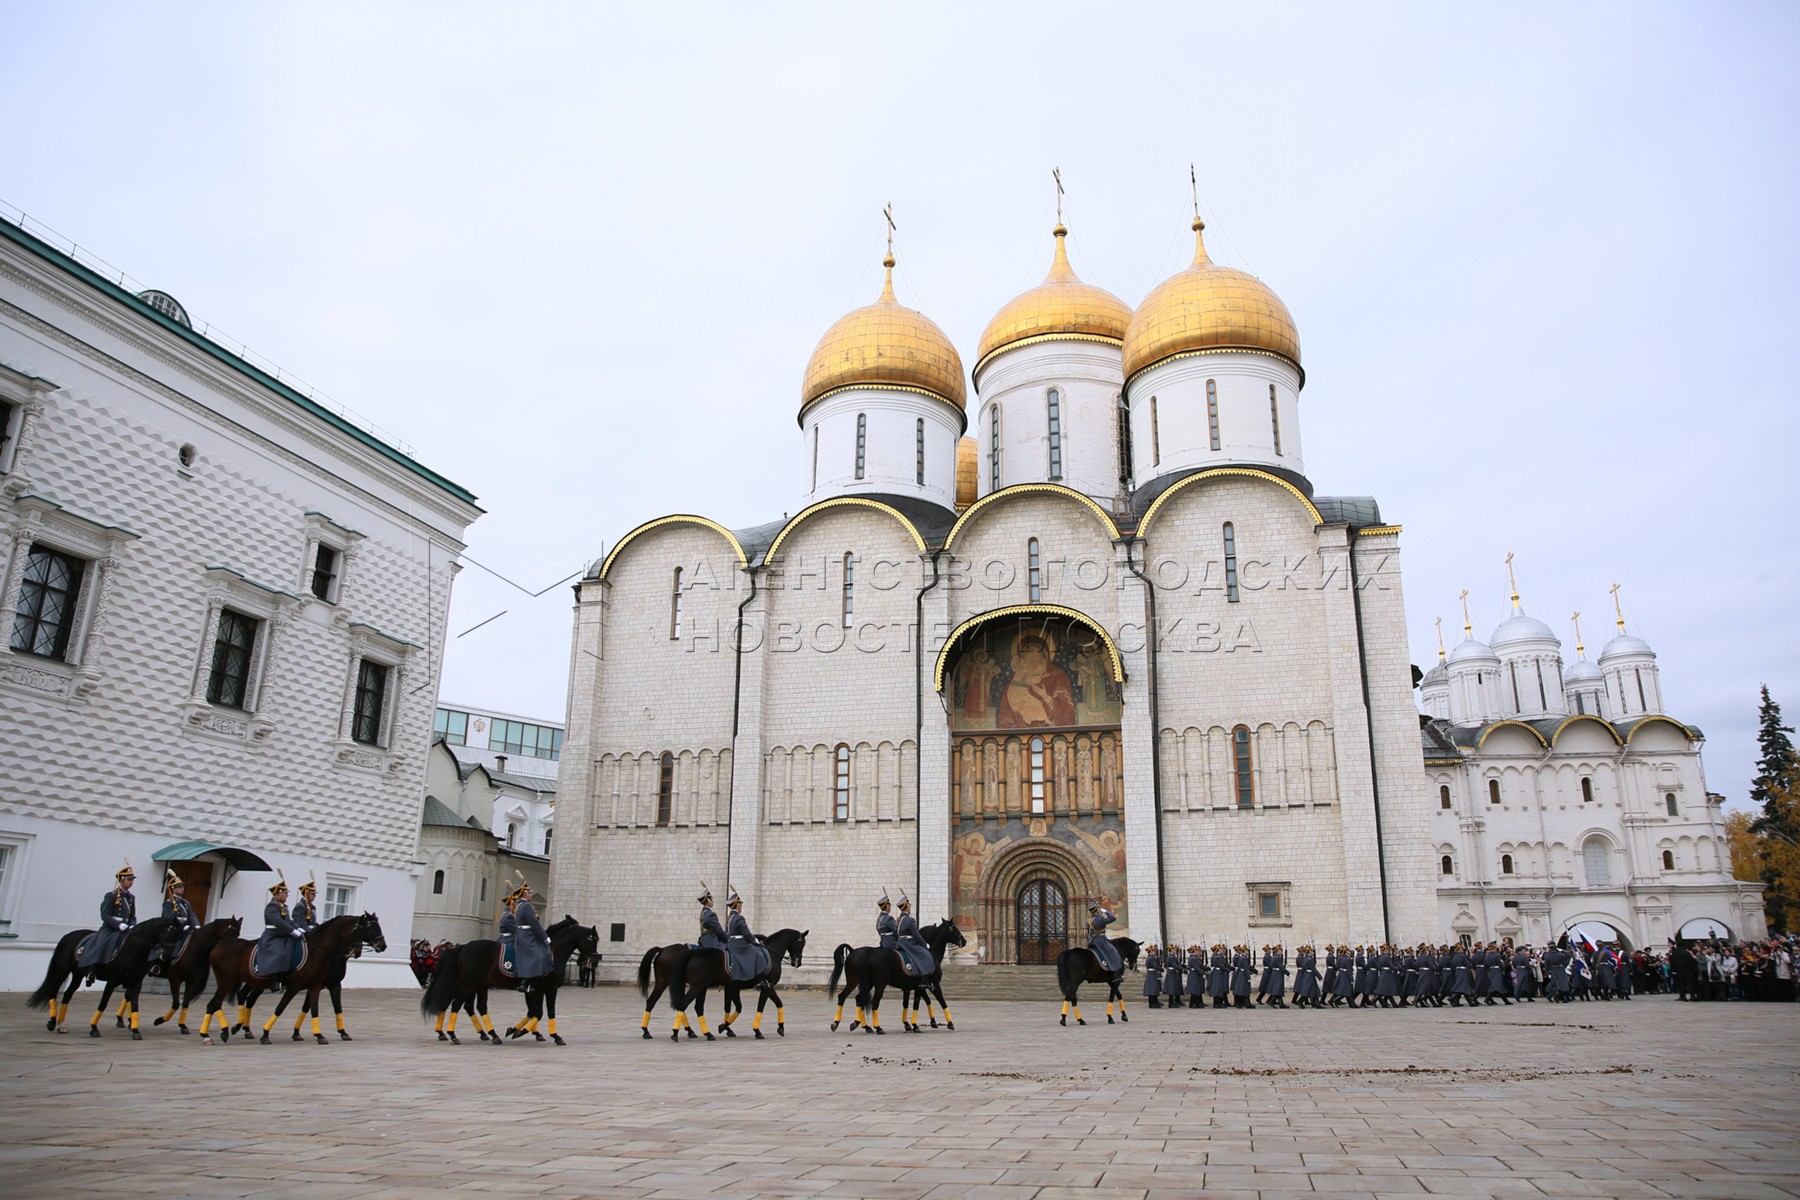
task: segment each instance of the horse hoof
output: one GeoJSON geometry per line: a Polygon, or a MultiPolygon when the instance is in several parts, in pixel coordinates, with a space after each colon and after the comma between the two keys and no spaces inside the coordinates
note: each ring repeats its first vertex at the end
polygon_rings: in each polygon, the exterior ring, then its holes
{"type": "Polygon", "coordinates": [[[115,1027],[121,1029],[126,1028],[127,1024],[123,1017],[116,1017],[115,1022],[115,1027]]]}
{"type": "Polygon", "coordinates": [[[207,1036],[203,1036],[200,1044],[208,1046],[213,1045],[213,1038],[209,1035],[207,1036]]]}
{"type": "Polygon", "coordinates": [[[737,1036],[733,1030],[728,1025],[724,1027],[724,1032],[727,1037],[735,1039],[737,1036]]]}
{"type": "MultiPolygon", "coordinates": [[[[688,1040],[699,1040],[698,1036],[692,1028],[690,1027],[686,1028],[688,1040]]],[[[708,1034],[708,1038],[710,1041],[712,1035],[708,1034]]]]}
{"type": "Polygon", "coordinates": [[[461,1045],[460,1041],[454,1032],[448,1034],[447,1040],[451,1043],[461,1045]]]}
{"type": "Polygon", "coordinates": [[[299,1030],[296,1029],[291,1036],[291,1040],[295,1042],[300,1042],[304,1040],[302,1035],[299,1030]]]}
{"type": "Polygon", "coordinates": [[[509,1027],[506,1031],[506,1037],[509,1039],[515,1039],[523,1035],[525,1031],[521,1028],[515,1027],[509,1027]]]}
{"type": "Polygon", "coordinates": [[[1067,1021],[1065,1016],[1059,1019],[1059,1025],[1066,1027],[1067,1021]]]}
{"type": "Polygon", "coordinates": [[[650,1035],[647,1028],[640,1029],[644,1040],[653,1040],[652,1035],[650,1035]]]}
{"type": "Polygon", "coordinates": [[[549,1039],[555,1044],[559,1046],[566,1046],[566,1042],[560,1035],[552,1034],[549,1039]]]}
{"type": "Polygon", "coordinates": [[[152,1025],[159,1026],[165,1023],[168,1018],[164,1016],[155,1018],[152,1025]]]}
{"type": "Polygon", "coordinates": [[[766,1040],[760,1030],[754,1030],[753,1032],[755,1040],[766,1040]]]}
{"type": "Polygon", "coordinates": [[[137,1029],[133,1029],[131,1032],[131,1037],[133,1041],[143,1041],[141,1031],[137,1029]]]}
{"type": "Polygon", "coordinates": [[[189,1035],[191,1032],[187,1026],[184,1024],[178,1026],[179,1033],[184,1036],[189,1035]]]}
{"type": "Polygon", "coordinates": [[[316,1034],[315,1039],[317,1044],[323,1046],[327,1046],[330,1044],[328,1039],[322,1034],[316,1034]]]}
{"type": "Polygon", "coordinates": [[[778,1036],[785,1037],[785,1023],[778,1023],[777,1030],[778,1036]]]}
{"type": "Polygon", "coordinates": [[[260,1044],[267,1045],[271,1044],[271,1040],[269,1034],[265,1031],[261,1036],[259,1040],[260,1044]]]}
{"type": "Polygon", "coordinates": [[[339,1036],[342,1041],[352,1041],[353,1039],[345,1030],[338,1030],[339,1036]]]}
{"type": "Polygon", "coordinates": [[[1110,1024],[1115,1023],[1114,1019],[1111,1015],[1107,1015],[1107,1022],[1110,1024]]]}
{"type": "Polygon", "coordinates": [[[705,1040],[711,1042],[716,1041],[715,1037],[711,1032],[704,1034],[705,1040]]]}
{"type": "Polygon", "coordinates": [[[543,1034],[533,1031],[533,1035],[536,1041],[541,1043],[547,1040],[543,1034]]]}
{"type": "Polygon", "coordinates": [[[56,1019],[52,1018],[46,1022],[46,1031],[54,1033],[58,1031],[56,1019]]]}
{"type": "Polygon", "coordinates": [[[880,1035],[884,1035],[885,1031],[879,1027],[875,1027],[874,1030],[875,1034],[880,1035]]]}
{"type": "Polygon", "coordinates": [[[501,1046],[501,1039],[496,1035],[490,1039],[489,1044],[495,1047],[501,1046]]]}
{"type": "Polygon", "coordinates": [[[437,1040],[441,1042],[446,1042],[450,1040],[442,1030],[437,1030],[437,1040]]]}
{"type": "Polygon", "coordinates": [[[1129,1019],[1127,1015],[1122,1012],[1119,1017],[1120,1022],[1124,1023],[1128,1023],[1129,1019]]]}
{"type": "Polygon", "coordinates": [[[830,1026],[830,1030],[833,1032],[836,1032],[839,1026],[839,1021],[833,1021],[830,1026]]]}
{"type": "Polygon", "coordinates": [[[89,1032],[89,1036],[93,1038],[98,1038],[102,1036],[98,1031],[97,1026],[90,1026],[89,1032]]]}
{"type": "Polygon", "coordinates": [[[1085,1019],[1082,1018],[1078,1018],[1078,1025],[1085,1026],[1085,1019]]]}
{"type": "Polygon", "coordinates": [[[679,1044],[680,1038],[680,1033],[678,1029],[671,1032],[671,1040],[679,1044]]]}
{"type": "Polygon", "coordinates": [[[931,1028],[935,1029],[939,1027],[934,1017],[929,1022],[931,1028]]]}

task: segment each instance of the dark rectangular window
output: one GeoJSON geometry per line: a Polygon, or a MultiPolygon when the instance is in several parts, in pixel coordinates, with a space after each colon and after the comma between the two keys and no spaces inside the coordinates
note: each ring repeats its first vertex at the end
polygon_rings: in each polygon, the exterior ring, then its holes
{"type": "Polygon", "coordinates": [[[317,548],[312,574],[310,589],[313,595],[322,600],[335,603],[338,578],[342,556],[340,550],[320,542],[317,548]]]}
{"type": "Polygon", "coordinates": [[[1278,395],[1276,385],[1270,384],[1270,406],[1274,453],[1278,456],[1282,455],[1278,395]]]}
{"type": "Polygon", "coordinates": [[[925,482],[925,421],[921,418],[916,420],[916,482],[919,486],[923,486],[925,482]]]}
{"type": "Polygon", "coordinates": [[[1223,537],[1225,584],[1228,602],[1235,603],[1240,601],[1237,554],[1234,525],[1228,522],[1223,525],[1222,535],[1223,537]]]}
{"type": "Polygon", "coordinates": [[[1062,428],[1060,406],[1060,395],[1057,389],[1049,389],[1047,396],[1047,417],[1049,450],[1048,477],[1052,480],[1060,480],[1062,476],[1062,428]]]}
{"type": "Polygon", "coordinates": [[[855,466],[855,478],[859,480],[865,478],[865,471],[867,436],[866,414],[857,414],[855,466]]]}
{"type": "Polygon", "coordinates": [[[674,755],[668,751],[661,755],[657,799],[657,825],[662,826],[668,825],[672,818],[672,808],[674,773],[674,755]]]}
{"type": "Polygon", "coordinates": [[[1153,395],[1150,399],[1150,405],[1152,452],[1152,462],[1154,466],[1160,463],[1160,444],[1157,397],[1153,395]]]}
{"type": "Polygon", "coordinates": [[[16,651],[58,658],[66,657],[74,626],[84,568],[81,560],[41,546],[34,546],[27,555],[18,605],[11,634],[10,647],[16,651]]]}
{"type": "Polygon", "coordinates": [[[1221,449],[1219,407],[1215,380],[1207,380],[1206,387],[1209,426],[1210,450],[1217,451],[1221,449]]]}
{"type": "Polygon", "coordinates": [[[491,723],[487,747],[493,753],[553,760],[559,760],[563,741],[563,731],[554,727],[504,719],[494,719],[491,723]]]}
{"type": "Polygon", "coordinates": [[[847,745],[840,744],[835,751],[834,774],[834,820],[845,821],[850,820],[850,786],[851,752],[847,745]]]}
{"type": "Polygon", "coordinates": [[[379,745],[383,713],[385,709],[388,669],[385,665],[364,659],[359,663],[354,705],[352,736],[355,741],[371,745],[379,745]]]}
{"type": "Polygon", "coordinates": [[[1280,898],[1279,892],[1263,892],[1258,894],[1259,910],[1259,917],[1274,919],[1281,917],[1280,898]]]}
{"type": "Polygon", "coordinates": [[[1246,726],[1238,726],[1233,731],[1233,768],[1235,799],[1238,808],[1247,809],[1254,807],[1253,767],[1250,732],[1246,726]]]}
{"type": "Polygon", "coordinates": [[[213,652],[206,696],[210,703],[241,709],[247,705],[250,662],[258,623],[254,619],[229,609],[221,610],[213,652]]]}
{"type": "Polygon", "coordinates": [[[610,930],[609,939],[611,942],[620,943],[624,942],[626,938],[626,923],[618,922],[610,924],[610,930]]]}
{"type": "Polygon", "coordinates": [[[1001,487],[1001,416],[1000,407],[997,402],[992,408],[990,414],[990,491],[997,490],[1001,487]]]}

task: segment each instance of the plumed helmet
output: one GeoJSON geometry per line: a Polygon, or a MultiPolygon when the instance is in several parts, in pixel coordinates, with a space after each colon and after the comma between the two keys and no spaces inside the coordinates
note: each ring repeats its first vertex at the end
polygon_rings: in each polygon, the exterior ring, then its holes
{"type": "Polygon", "coordinates": [[[119,870],[115,872],[115,879],[121,881],[129,879],[135,879],[135,873],[127,858],[122,866],[119,870]]]}
{"type": "Polygon", "coordinates": [[[172,868],[166,868],[164,890],[166,894],[173,891],[176,887],[184,886],[184,882],[172,868]]]}
{"type": "Polygon", "coordinates": [[[280,894],[286,894],[288,891],[288,887],[285,881],[284,873],[278,868],[278,881],[268,889],[271,895],[280,894]]]}
{"type": "Polygon", "coordinates": [[[743,903],[742,899],[735,888],[728,884],[728,894],[727,903],[728,907],[741,907],[743,903]]]}
{"type": "Polygon", "coordinates": [[[711,905],[713,897],[709,886],[702,879],[701,884],[701,892],[697,899],[697,903],[704,905],[711,905]]]}

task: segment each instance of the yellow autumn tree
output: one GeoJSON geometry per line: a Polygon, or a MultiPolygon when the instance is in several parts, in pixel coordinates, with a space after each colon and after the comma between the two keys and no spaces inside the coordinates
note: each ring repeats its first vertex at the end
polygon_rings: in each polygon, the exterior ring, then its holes
{"type": "Polygon", "coordinates": [[[1747,813],[1733,813],[1727,816],[1726,827],[1734,877],[1741,880],[1764,882],[1765,903],[1772,917],[1779,924],[1778,914],[1800,911],[1800,841],[1784,831],[1800,827],[1800,787],[1789,778],[1769,789],[1766,811],[1768,819],[1758,823],[1747,813]],[[1756,832],[1752,826],[1757,823],[1763,824],[1764,832],[1756,832]]]}

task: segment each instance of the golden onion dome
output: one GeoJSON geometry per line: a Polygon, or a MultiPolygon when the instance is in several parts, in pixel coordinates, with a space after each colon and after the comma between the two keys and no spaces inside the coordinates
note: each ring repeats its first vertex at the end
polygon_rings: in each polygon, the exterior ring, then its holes
{"type": "Polygon", "coordinates": [[[979,483],[979,449],[975,438],[963,435],[957,443],[955,489],[954,503],[956,511],[961,512],[977,500],[979,483]]]}
{"type": "Polygon", "coordinates": [[[1197,240],[1193,264],[1153,289],[1133,315],[1122,346],[1126,379],[1147,368],[1187,352],[1215,349],[1251,350],[1276,355],[1300,369],[1300,348],[1297,330],[1287,307],[1273,291],[1254,276],[1210,262],[1203,241],[1204,224],[1197,216],[1192,225],[1197,240]]]}
{"type": "Polygon", "coordinates": [[[812,354],[803,379],[801,411],[830,394],[851,387],[878,387],[924,393],[954,408],[966,429],[966,388],[960,356],[941,328],[923,314],[898,304],[891,280],[895,260],[890,250],[883,263],[887,273],[878,301],[844,315],[827,330],[812,354]]]}
{"type": "Polygon", "coordinates": [[[1092,340],[1117,345],[1123,343],[1133,310],[1120,299],[1101,288],[1082,282],[1073,272],[1066,253],[1066,228],[1060,223],[1054,228],[1055,248],[1052,266],[1044,282],[1009,301],[988,324],[978,344],[976,375],[992,356],[1015,345],[1053,338],[1092,340]]]}

